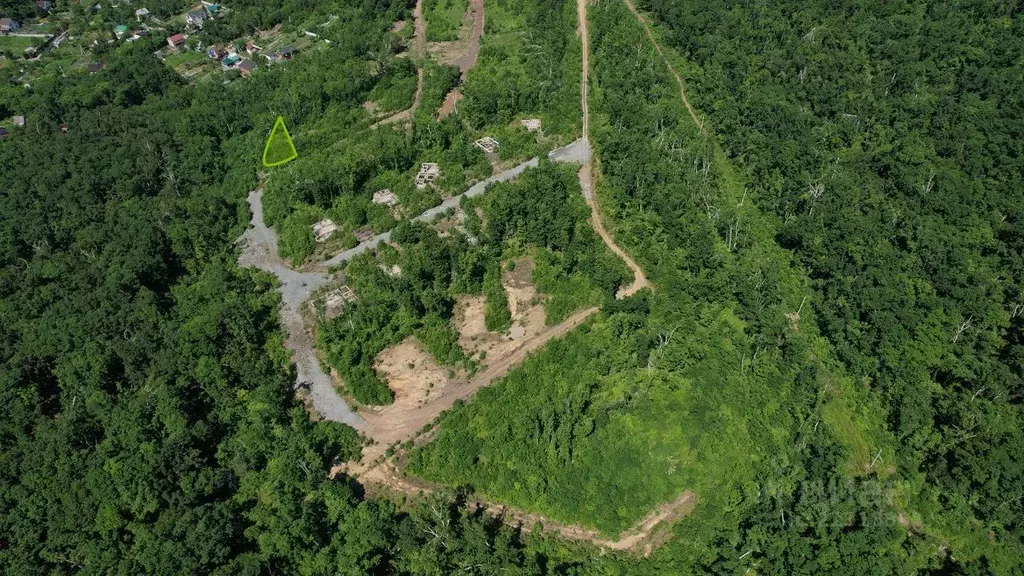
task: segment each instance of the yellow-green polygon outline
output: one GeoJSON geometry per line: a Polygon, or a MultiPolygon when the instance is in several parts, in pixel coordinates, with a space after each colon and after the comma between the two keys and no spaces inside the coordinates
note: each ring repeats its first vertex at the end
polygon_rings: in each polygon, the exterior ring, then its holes
{"type": "Polygon", "coordinates": [[[279,116],[276,121],[272,130],[267,140],[263,154],[262,162],[267,167],[273,167],[282,165],[295,159],[298,155],[292,139],[285,124],[283,117],[279,116]]]}

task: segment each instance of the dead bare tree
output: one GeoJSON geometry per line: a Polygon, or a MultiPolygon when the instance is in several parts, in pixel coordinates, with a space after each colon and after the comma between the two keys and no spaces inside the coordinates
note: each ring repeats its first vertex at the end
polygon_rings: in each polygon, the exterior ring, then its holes
{"type": "Polygon", "coordinates": [[[959,339],[963,333],[971,327],[973,319],[973,314],[968,319],[963,322],[957,329],[953,338],[952,342],[955,344],[959,339]]]}
{"type": "Polygon", "coordinates": [[[930,194],[934,186],[935,173],[932,171],[928,179],[922,186],[922,192],[926,195],[930,194]]]}
{"type": "Polygon", "coordinates": [[[824,193],[824,184],[820,182],[810,184],[808,190],[808,194],[810,198],[816,200],[821,198],[824,193]]]}

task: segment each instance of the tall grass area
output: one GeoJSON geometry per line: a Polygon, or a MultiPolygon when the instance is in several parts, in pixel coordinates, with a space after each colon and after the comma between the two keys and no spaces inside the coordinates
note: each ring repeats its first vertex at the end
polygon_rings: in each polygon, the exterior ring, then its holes
{"type": "Polygon", "coordinates": [[[423,10],[426,23],[427,40],[432,42],[451,41],[457,40],[460,27],[467,8],[467,0],[423,0],[423,10]]]}

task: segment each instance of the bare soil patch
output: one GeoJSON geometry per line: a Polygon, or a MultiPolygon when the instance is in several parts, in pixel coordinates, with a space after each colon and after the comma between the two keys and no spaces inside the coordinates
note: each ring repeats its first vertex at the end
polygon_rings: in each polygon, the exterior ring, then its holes
{"type": "Polygon", "coordinates": [[[458,299],[453,319],[455,328],[459,335],[459,344],[471,357],[479,359],[485,354],[483,362],[487,365],[502,361],[514,352],[524,342],[534,338],[545,330],[545,309],[532,282],[532,272],[534,265],[532,258],[524,257],[515,260],[514,270],[503,269],[502,280],[509,299],[509,306],[512,317],[512,328],[505,334],[487,331],[485,324],[485,298],[481,296],[463,296],[458,299]]]}
{"type": "MultiPolygon", "coordinates": [[[[409,337],[397,345],[388,348],[379,354],[373,367],[394,393],[394,401],[391,405],[360,408],[360,413],[367,422],[370,437],[384,446],[409,438],[409,423],[417,423],[434,411],[427,408],[434,400],[444,395],[447,389],[456,383],[465,383],[465,373],[439,365],[414,337],[409,337]]],[[[413,433],[434,418],[432,416],[412,430],[413,433]]]]}
{"type": "Polygon", "coordinates": [[[439,120],[443,119],[449,115],[454,111],[457,104],[463,97],[460,88],[455,88],[447,94],[440,108],[438,109],[437,116],[439,120]]]}
{"type": "MultiPolygon", "coordinates": [[[[441,62],[454,64],[458,66],[461,74],[460,83],[465,83],[468,71],[476,65],[480,49],[482,36],[484,31],[485,15],[483,0],[470,0],[459,35],[459,40],[455,42],[439,43],[432,44],[430,51],[441,62]]],[[[459,88],[455,88],[447,94],[445,99],[437,113],[438,119],[442,119],[451,114],[458,102],[463,96],[459,88]]]]}

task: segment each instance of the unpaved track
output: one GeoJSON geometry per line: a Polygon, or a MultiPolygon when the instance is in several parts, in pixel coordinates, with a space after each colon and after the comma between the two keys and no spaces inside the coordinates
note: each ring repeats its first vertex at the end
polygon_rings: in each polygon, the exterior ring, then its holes
{"type": "Polygon", "coordinates": [[[414,10],[414,35],[412,49],[413,57],[420,61],[420,65],[417,70],[417,86],[411,107],[373,124],[370,128],[375,128],[385,125],[412,120],[420,104],[424,77],[424,71],[422,63],[426,53],[426,26],[423,14],[422,0],[417,0],[416,6],[414,10]]]}
{"type": "Polygon", "coordinates": [[[648,37],[668,69],[675,79],[679,89],[681,99],[693,121],[697,126],[699,130],[704,131],[704,124],[698,116],[695,110],[691,105],[686,94],[685,85],[682,79],[670,62],[664,52],[662,47],[655,37],[651,28],[645,17],[637,10],[631,0],[622,0],[644,28],[648,37]]]}
{"type": "Polygon", "coordinates": [[[482,388],[489,385],[523,362],[527,356],[544,346],[551,340],[565,335],[573,330],[597,312],[598,308],[594,307],[579,311],[557,325],[548,327],[532,338],[525,340],[514,352],[487,367],[467,381],[454,383],[448,387],[437,397],[433,398],[411,413],[407,412],[402,420],[395,420],[385,409],[378,412],[364,411],[360,413],[366,422],[364,433],[377,442],[377,449],[369,451],[370,460],[375,459],[377,451],[395,443],[414,439],[424,427],[432,422],[443,411],[451,407],[456,400],[469,398],[482,388]]]}
{"type": "MultiPolygon", "coordinates": [[[[479,498],[471,498],[466,504],[470,510],[483,509],[489,514],[499,518],[508,525],[529,532],[539,523],[544,533],[557,535],[563,539],[588,542],[607,549],[640,553],[647,556],[668,539],[656,536],[667,534],[675,522],[687,514],[697,502],[697,495],[687,489],[673,501],[659,505],[613,540],[601,535],[597,530],[556,521],[544,515],[531,513],[508,505],[479,498]]],[[[441,486],[417,478],[403,477],[391,460],[372,465],[361,471],[347,471],[365,484],[383,486],[392,491],[415,497],[446,489],[441,486]]],[[[344,469],[338,466],[332,473],[340,472],[344,469]]]]}
{"type": "Polygon", "coordinates": [[[608,247],[627,264],[634,276],[634,282],[629,286],[620,288],[616,295],[617,299],[628,297],[645,288],[653,288],[640,266],[618,245],[604,226],[600,209],[593,186],[593,169],[591,161],[591,148],[589,144],[589,107],[588,103],[589,65],[589,35],[586,11],[587,0],[577,0],[578,22],[582,45],[582,76],[581,81],[583,140],[586,144],[586,160],[579,172],[579,178],[582,191],[591,210],[591,224],[608,247]]]}
{"type": "Polygon", "coordinates": [[[376,128],[380,126],[385,125],[412,120],[420,104],[424,77],[424,71],[422,67],[417,69],[417,85],[412,105],[407,109],[396,113],[371,125],[371,128],[376,128]]]}
{"type": "MultiPolygon", "coordinates": [[[[472,19],[472,26],[467,46],[466,52],[455,61],[460,71],[460,85],[465,83],[469,70],[473,68],[477,62],[481,44],[481,39],[484,31],[485,17],[484,0],[471,0],[467,7],[467,13],[472,19]]],[[[454,110],[455,106],[463,97],[460,89],[456,87],[446,95],[445,99],[437,112],[437,117],[441,119],[445,118],[454,110]]]]}
{"type": "Polygon", "coordinates": [[[417,0],[414,12],[414,31],[413,54],[415,58],[422,60],[426,55],[426,25],[423,12],[422,0],[417,0]]]}

